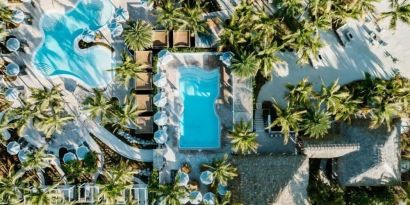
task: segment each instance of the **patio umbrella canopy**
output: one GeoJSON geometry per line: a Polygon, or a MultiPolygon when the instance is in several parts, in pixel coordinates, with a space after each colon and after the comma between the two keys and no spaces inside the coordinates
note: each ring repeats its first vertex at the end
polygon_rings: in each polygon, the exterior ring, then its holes
{"type": "Polygon", "coordinates": [[[164,107],[166,105],[167,101],[166,93],[164,92],[160,92],[156,94],[153,99],[154,101],[154,105],[156,105],[158,107],[164,107]]]}
{"type": "Polygon", "coordinates": [[[124,30],[122,25],[116,21],[114,20],[113,20],[108,24],[108,28],[110,29],[112,37],[116,37],[120,36],[123,32],[123,30],[124,30]]]}
{"type": "Polygon", "coordinates": [[[160,63],[164,65],[168,63],[172,60],[172,57],[171,53],[167,50],[161,50],[158,54],[160,61],[160,63]]]}
{"type": "Polygon", "coordinates": [[[179,171],[176,176],[176,182],[178,186],[187,186],[188,182],[189,182],[189,178],[188,174],[187,174],[184,172],[179,171]]]}
{"type": "Polygon", "coordinates": [[[115,19],[119,22],[125,22],[129,19],[129,15],[127,11],[123,8],[121,7],[119,7],[115,9],[114,15],[114,19],[115,19]]]}
{"type": "Polygon", "coordinates": [[[11,102],[12,101],[14,101],[18,99],[19,95],[19,91],[15,88],[8,88],[5,92],[5,99],[11,102]]]}
{"type": "Polygon", "coordinates": [[[63,162],[66,163],[70,161],[76,160],[77,158],[75,154],[71,152],[67,152],[63,157],[63,162]]]}
{"type": "Polygon", "coordinates": [[[11,155],[17,155],[19,153],[20,149],[21,149],[20,144],[15,141],[12,141],[8,143],[7,146],[7,152],[11,155]]]}
{"type": "Polygon", "coordinates": [[[12,15],[11,19],[13,23],[19,24],[23,22],[25,18],[25,16],[24,12],[18,9],[16,9],[12,11],[12,15]]]}
{"type": "Polygon", "coordinates": [[[27,155],[28,151],[24,150],[20,150],[18,153],[18,160],[19,158],[20,162],[24,162],[27,158],[27,155]]]}
{"type": "Polygon", "coordinates": [[[155,85],[160,88],[164,87],[166,84],[167,83],[166,74],[162,72],[160,72],[158,73],[153,76],[154,84],[155,85]]]}
{"type": "Polygon", "coordinates": [[[89,149],[85,146],[81,146],[76,149],[76,154],[79,160],[83,160],[87,155],[89,153],[89,149]]]}
{"type": "Polygon", "coordinates": [[[15,52],[19,49],[21,44],[20,45],[20,41],[16,38],[12,37],[13,38],[9,38],[6,43],[6,47],[9,51],[14,52],[15,52]]]}
{"type": "Polygon", "coordinates": [[[223,195],[222,196],[226,194],[227,190],[227,186],[223,184],[219,183],[217,187],[217,191],[219,195],[223,195]]]}
{"type": "Polygon", "coordinates": [[[220,61],[221,59],[221,62],[225,64],[225,65],[229,67],[231,64],[232,54],[229,52],[224,52],[219,58],[220,61]]]}
{"type": "Polygon", "coordinates": [[[189,198],[189,202],[192,204],[200,204],[202,200],[202,194],[198,191],[194,191],[190,193],[189,198]]]}
{"type": "Polygon", "coordinates": [[[162,126],[166,125],[167,121],[168,121],[168,117],[164,111],[158,111],[158,112],[154,114],[154,121],[158,126],[162,126]]]}
{"type": "Polygon", "coordinates": [[[159,144],[163,144],[167,142],[168,138],[167,129],[165,128],[158,130],[154,133],[154,138],[155,142],[159,144]]]}
{"type": "Polygon", "coordinates": [[[210,205],[214,205],[215,203],[215,196],[212,192],[208,192],[204,194],[203,199],[204,204],[210,205]]]}
{"type": "Polygon", "coordinates": [[[84,31],[82,35],[83,35],[82,41],[83,40],[85,42],[89,43],[94,41],[96,37],[96,35],[95,31],[94,31],[87,29],[85,30],[84,31]]]}
{"type": "Polygon", "coordinates": [[[214,179],[213,173],[212,172],[207,170],[208,171],[205,171],[201,172],[200,179],[203,184],[208,185],[212,183],[214,179]]]}
{"type": "Polygon", "coordinates": [[[16,76],[20,73],[20,69],[19,65],[18,65],[15,63],[10,63],[6,66],[6,70],[5,72],[7,76],[16,76]]]}

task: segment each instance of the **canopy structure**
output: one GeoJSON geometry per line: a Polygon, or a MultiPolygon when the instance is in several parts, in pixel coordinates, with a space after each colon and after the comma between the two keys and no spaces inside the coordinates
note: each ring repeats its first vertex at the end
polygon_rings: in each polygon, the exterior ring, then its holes
{"type": "Polygon", "coordinates": [[[14,63],[11,63],[7,64],[5,73],[6,73],[7,76],[17,76],[20,72],[20,66],[18,64],[14,63]]]}
{"type": "Polygon", "coordinates": [[[203,199],[203,203],[209,205],[215,205],[215,196],[212,192],[208,192],[204,194],[203,199]]]}
{"type": "Polygon", "coordinates": [[[20,144],[15,141],[12,141],[8,143],[7,146],[7,152],[11,155],[17,155],[21,149],[20,144]]]}
{"type": "Polygon", "coordinates": [[[124,22],[128,21],[129,17],[129,13],[123,8],[121,7],[119,7],[115,9],[114,15],[114,19],[119,22],[124,22]]]}
{"type": "Polygon", "coordinates": [[[166,149],[164,154],[163,157],[167,160],[165,161],[172,162],[176,162],[176,158],[177,158],[175,153],[173,149],[166,144],[165,145],[166,149]]]}
{"type": "Polygon", "coordinates": [[[12,15],[11,20],[13,23],[19,24],[23,22],[25,18],[25,16],[24,12],[18,9],[16,9],[12,11],[12,15]]]}
{"type": "Polygon", "coordinates": [[[5,99],[11,102],[12,101],[14,101],[18,99],[19,95],[20,92],[16,89],[18,88],[11,87],[13,88],[8,88],[5,92],[5,99]]]}
{"type": "Polygon", "coordinates": [[[82,160],[86,157],[89,152],[89,149],[85,146],[81,146],[77,148],[76,151],[77,158],[80,160],[82,160]]]}
{"type": "Polygon", "coordinates": [[[153,76],[154,85],[155,85],[160,88],[166,87],[165,86],[167,82],[166,74],[162,72],[159,72],[153,76]]]}
{"type": "Polygon", "coordinates": [[[19,40],[17,38],[11,37],[13,38],[9,38],[6,42],[6,47],[9,51],[14,52],[15,52],[19,49],[21,44],[19,40]]]}
{"type": "Polygon", "coordinates": [[[166,124],[168,120],[168,116],[167,116],[165,111],[158,111],[158,112],[154,114],[154,121],[158,126],[162,126],[166,125],[166,124]]]}
{"type": "Polygon", "coordinates": [[[189,177],[187,173],[179,171],[176,176],[175,178],[176,180],[177,185],[180,186],[187,186],[189,181],[189,177]]]}
{"type": "Polygon", "coordinates": [[[227,186],[223,184],[219,183],[217,187],[217,192],[218,194],[223,196],[224,195],[227,193],[227,186]]]}
{"type": "Polygon", "coordinates": [[[168,128],[164,127],[161,129],[157,130],[154,134],[154,138],[155,142],[159,144],[163,144],[167,142],[168,138],[167,129],[168,128]]]}
{"type": "Polygon", "coordinates": [[[77,160],[77,158],[75,154],[71,152],[67,152],[63,157],[63,162],[66,163],[70,161],[77,160]]]}
{"type": "Polygon", "coordinates": [[[160,59],[159,63],[161,64],[165,64],[169,63],[172,59],[172,57],[171,53],[167,50],[161,50],[158,54],[159,59],[160,59]]]}
{"type": "Polygon", "coordinates": [[[161,92],[157,93],[153,98],[154,102],[154,106],[155,105],[158,107],[164,107],[167,103],[167,97],[165,92],[161,92]]]}
{"type": "Polygon", "coordinates": [[[24,162],[27,158],[28,151],[27,151],[23,149],[24,150],[20,150],[18,153],[18,159],[21,161],[19,162],[24,162]]]}
{"type": "Polygon", "coordinates": [[[220,54],[219,60],[227,66],[229,67],[231,65],[232,53],[230,52],[224,52],[221,56],[220,54]]]}
{"type": "Polygon", "coordinates": [[[96,37],[96,32],[88,29],[87,29],[83,31],[82,36],[82,40],[85,42],[89,43],[94,41],[96,37]]]}
{"type": "Polygon", "coordinates": [[[214,179],[214,176],[212,172],[207,170],[208,171],[205,171],[201,172],[200,179],[203,184],[208,185],[212,183],[214,179]]]}
{"type": "Polygon", "coordinates": [[[116,37],[120,36],[123,32],[124,30],[122,24],[118,23],[115,19],[113,20],[108,24],[108,28],[110,29],[112,37],[116,37]]]}
{"type": "Polygon", "coordinates": [[[189,198],[189,202],[192,204],[200,204],[202,201],[202,194],[198,191],[194,191],[190,193],[189,198]]]}

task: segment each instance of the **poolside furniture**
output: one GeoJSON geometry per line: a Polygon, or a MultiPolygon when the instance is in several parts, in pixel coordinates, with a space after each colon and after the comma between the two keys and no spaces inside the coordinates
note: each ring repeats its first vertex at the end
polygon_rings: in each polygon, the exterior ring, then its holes
{"type": "Polygon", "coordinates": [[[142,65],[146,65],[148,69],[149,68],[152,68],[152,51],[135,51],[135,60],[137,64],[142,65]]]}
{"type": "Polygon", "coordinates": [[[154,114],[154,120],[155,124],[159,125],[157,126],[162,126],[166,125],[168,121],[168,117],[165,111],[158,111],[158,112],[154,114]]]}
{"type": "Polygon", "coordinates": [[[96,200],[98,196],[99,190],[98,186],[88,183],[84,183],[78,187],[78,202],[81,203],[94,203],[96,200]]]}
{"type": "Polygon", "coordinates": [[[15,141],[12,141],[8,143],[7,146],[7,152],[11,155],[17,155],[21,149],[20,144],[15,141]]]}
{"type": "Polygon", "coordinates": [[[56,194],[56,198],[52,201],[55,202],[57,204],[63,204],[63,202],[71,202],[75,200],[75,186],[73,185],[61,185],[51,190],[51,192],[56,194]]]}
{"type": "Polygon", "coordinates": [[[190,193],[189,196],[189,202],[192,204],[197,205],[195,204],[199,204],[201,203],[203,198],[201,193],[198,191],[194,191],[190,193]]]}
{"type": "Polygon", "coordinates": [[[201,183],[206,184],[204,185],[208,185],[212,183],[214,179],[214,176],[212,172],[208,170],[206,171],[201,172],[200,177],[201,183]]]}
{"type": "Polygon", "coordinates": [[[18,100],[20,92],[19,92],[17,88],[13,87],[9,88],[5,91],[5,99],[8,101],[12,102],[18,100]]]}
{"type": "Polygon", "coordinates": [[[190,47],[190,32],[188,31],[180,31],[176,30],[178,31],[173,31],[173,47],[190,47]]]}
{"type": "Polygon", "coordinates": [[[151,90],[153,89],[152,84],[152,73],[148,72],[139,72],[136,74],[135,83],[135,89],[136,91],[147,90],[151,90]]]}
{"type": "Polygon", "coordinates": [[[176,175],[175,180],[177,185],[180,186],[187,186],[189,181],[189,177],[187,173],[179,171],[176,175]]]}
{"type": "Polygon", "coordinates": [[[79,160],[83,160],[87,155],[90,151],[86,146],[83,145],[81,146],[76,149],[76,153],[77,157],[79,160]]]}
{"type": "Polygon", "coordinates": [[[137,127],[138,127],[135,132],[137,134],[142,134],[153,133],[153,117],[151,116],[138,116],[136,120],[137,127]]]}
{"type": "Polygon", "coordinates": [[[148,205],[148,192],[147,185],[143,184],[133,184],[135,185],[131,188],[131,192],[134,194],[131,194],[132,198],[138,202],[137,204],[142,205],[148,205]]]}
{"type": "Polygon", "coordinates": [[[154,96],[153,101],[154,101],[154,105],[160,108],[164,107],[167,103],[167,97],[165,92],[162,91],[158,93],[154,96]]]}
{"type": "Polygon", "coordinates": [[[14,77],[17,76],[20,72],[20,66],[18,64],[14,63],[10,63],[6,65],[5,74],[10,77],[14,77]]]}
{"type": "Polygon", "coordinates": [[[168,127],[163,127],[163,128],[156,131],[155,131],[154,135],[154,139],[156,143],[161,144],[162,144],[166,143],[168,139],[167,128],[168,127]]]}
{"type": "Polygon", "coordinates": [[[75,154],[71,152],[68,152],[64,154],[63,158],[63,162],[66,163],[70,161],[77,160],[77,158],[75,154]]]}
{"type": "Polygon", "coordinates": [[[168,31],[166,30],[153,30],[152,43],[153,41],[152,47],[155,49],[165,48],[169,47],[169,40],[168,31]]]}
{"type": "Polygon", "coordinates": [[[14,52],[18,51],[18,49],[19,49],[21,45],[20,41],[16,38],[14,37],[9,38],[6,42],[6,47],[9,51],[14,52]]]}
{"type": "Polygon", "coordinates": [[[164,72],[158,72],[160,73],[156,73],[153,77],[153,81],[154,85],[155,85],[160,88],[166,87],[164,86],[167,84],[167,80],[166,75],[164,72]]]}
{"type": "Polygon", "coordinates": [[[152,111],[152,95],[150,94],[136,94],[135,97],[138,109],[138,112],[148,112],[152,111]]]}
{"type": "Polygon", "coordinates": [[[209,205],[214,205],[215,203],[215,194],[212,193],[212,192],[208,192],[204,194],[203,197],[203,203],[209,205]]]}

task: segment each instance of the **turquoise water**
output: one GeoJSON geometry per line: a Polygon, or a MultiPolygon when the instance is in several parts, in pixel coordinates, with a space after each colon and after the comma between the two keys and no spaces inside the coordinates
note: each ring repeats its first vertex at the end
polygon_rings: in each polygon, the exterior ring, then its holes
{"type": "Polygon", "coordinates": [[[180,97],[182,101],[184,109],[180,121],[180,136],[179,145],[181,149],[216,149],[220,147],[220,123],[216,112],[215,105],[216,100],[219,95],[219,87],[220,77],[219,70],[215,69],[211,71],[206,71],[200,68],[191,67],[189,68],[180,68],[179,91],[180,97]]]}
{"type": "Polygon", "coordinates": [[[81,37],[81,34],[87,29],[96,30],[107,24],[111,18],[115,9],[109,0],[82,0],[77,3],[76,7],[66,13],[54,13],[44,14],[40,21],[40,26],[44,34],[42,43],[34,54],[33,63],[36,68],[48,76],[57,76],[61,75],[77,79],[87,86],[93,88],[100,87],[104,87],[113,79],[113,72],[108,70],[113,67],[113,54],[108,48],[100,46],[96,46],[86,49],[78,49],[78,41],[81,37]]]}

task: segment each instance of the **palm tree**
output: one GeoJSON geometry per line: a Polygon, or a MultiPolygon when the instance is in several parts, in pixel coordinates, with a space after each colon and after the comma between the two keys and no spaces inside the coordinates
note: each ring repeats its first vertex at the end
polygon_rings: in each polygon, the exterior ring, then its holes
{"type": "Polygon", "coordinates": [[[38,183],[36,183],[34,187],[30,190],[29,194],[27,195],[25,199],[25,203],[29,205],[51,205],[55,204],[53,199],[55,199],[62,196],[57,193],[58,192],[51,192],[54,188],[58,186],[58,184],[54,185],[50,187],[43,187],[38,183]]]}
{"type": "Polygon", "coordinates": [[[55,158],[54,155],[50,154],[47,154],[45,151],[45,147],[31,153],[27,154],[26,159],[23,163],[22,161],[22,168],[27,171],[34,170],[42,170],[45,168],[50,167],[50,160],[52,160],[55,158]]]}
{"type": "Polygon", "coordinates": [[[200,1],[196,1],[194,7],[190,8],[186,7],[182,10],[183,14],[183,24],[179,27],[191,31],[191,35],[194,36],[196,32],[197,33],[205,33],[209,30],[207,30],[206,22],[202,19],[203,9],[201,8],[200,1]]]}
{"type": "Polygon", "coordinates": [[[131,126],[139,127],[136,123],[136,120],[138,116],[137,110],[138,111],[137,103],[135,101],[135,96],[133,95],[129,95],[129,96],[125,98],[124,103],[123,105],[119,105],[113,108],[113,119],[111,119],[113,124],[118,128],[127,129],[131,126]]]}
{"type": "Polygon", "coordinates": [[[231,202],[231,191],[227,191],[226,193],[221,200],[216,199],[216,201],[215,205],[229,205],[231,202]]]}
{"type": "Polygon", "coordinates": [[[138,72],[140,72],[146,68],[146,65],[143,65],[135,63],[133,59],[128,55],[127,54],[123,54],[123,63],[119,66],[111,70],[115,71],[116,75],[116,80],[123,84],[123,85],[128,86],[131,79],[135,77],[138,72]]]}
{"type": "Polygon", "coordinates": [[[165,0],[157,9],[157,20],[158,24],[170,30],[177,29],[184,23],[183,18],[182,9],[179,7],[175,7],[175,3],[176,4],[174,0],[165,0]]]}
{"type": "Polygon", "coordinates": [[[28,103],[33,104],[36,110],[40,111],[40,112],[48,109],[52,107],[61,107],[63,102],[62,97],[61,88],[57,85],[58,86],[54,86],[50,89],[48,89],[44,87],[43,89],[31,88],[31,94],[29,98],[27,100],[28,103]]]}
{"type": "Polygon", "coordinates": [[[247,122],[241,121],[240,122],[235,124],[234,127],[233,131],[227,136],[231,139],[232,147],[233,152],[242,154],[244,155],[253,153],[257,153],[257,149],[259,146],[259,144],[256,139],[257,135],[256,133],[252,131],[251,126],[251,122],[247,122]]]}
{"type": "Polygon", "coordinates": [[[385,123],[387,127],[390,132],[392,122],[393,122],[394,117],[396,117],[402,115],[402,107],[400,103],[396,102],[387,102],[381,97],[375,97],[374,100],[375,105],[372,110],[370,114],[371,123],[370,128],[374,129],[379,127],[385,123]]]}
{"type": "Polygon", "coordinates": [[[304,117],[305,118],[302,122],[302,123],[301,127],[304,132],[304,135],[308,136],[310,138],[314,138],[316,139],[321,138],[328,133],[328,131],[330,128],[331,124],[330,117],[330,113],[320,109],[319,106],[314,107],[316,108],[312,108],[308,109],[304,117]]]}
{"type": "Polygon", "coordinates": [[[410,25],[410,3],[407,3],[407,0],[402,0],[401,2],[398,0],[391,0],[390,3],[390,5],[391,11],[385,12],[382,13],[382,18],[385,18],[390,17],[390,29],[396,29],[398,20],[399,21],[403,21],[402,22],[407,24],[410,25]]]}
{"type": "Polygon", "coordinates": [[[333,113],[335,120],[341,120],[345,122],[351,123],[352,118],[358,115],[359,110],[359,106],[362,102],[359,100],[353,100],[351,96],[348,96],[340,101],[335,107],[335,112],[333,113]]]}
{"type": "Polygon", "coordinates": [[[297,132],[299,129],[299,123],[302,122],[303,116],[303,114],[307,111],[299,111],[295,110],[291,107],[289,103],[287,104],[286,108],[282,109],[277,103],[276,101],[272,101],[274,102],[272,104],[276,112],[276,119],[265,129],[269,129],[272,127],[276,126],[280,126],[281,128],[281,133],[283,134],[284,138],[284,144],[287,144],[290,136],[290,132],[293,131],[297,132]]]}
{"type": "Polygon", "coordinates": [[[96,90],[98,89],[93,89],[94,95],[95,96],[88,96],[82,103],[84,107],[83,110],[91,115],[89,117],[92,119],[96,119],[104,125],[105,124],[109,121],[109,117],[110,111],[113,107],[113,103],[108,100],[107,100],[102,91],[96,90]]]}
{"type": "Polygon", "coordinates": [[[26,105],[21,107],[15,108],[9,111],[5,114],[10,121],[10,127],[15,128],[18,130],[18,135],[23,137],[23,133],[28,126],[31,121],[32,121],[33,117],[39,114],[38,111],[33,111],[28,105],[27,107],[27,103],[22,103],[26,105]]]}
{"type": "Polygon", "coordinates": [[[228,160],[228,155],[224,155],[224,157],[220,159],[215,160],[210,164],[203,164],[202,166],[205,168],[210,169],[213,173],[215,179],[212,184],[213,187],[219,183],[224,184],[228,184],[228,181],[233,179],[238,176],[237,170],[228,160]]]}
{"type": "Polygon", "coordinates": [[[341,102],[343,98],[344,99],[348,98],[350,94],[346,91],[341,91],[340,88],[341,88],[339,84],[338,85],[338,80],[336,80],[328,87],[326,87],[322,82],[321,91],[318,97],[320,101],[320,104],[324,103],[326,106],[327,110],[333,114],[335,114],[338,112],[337,107],[341,102]]]}
{"type": "Polygon", "coordinates": [[[182,186],[178,186],[175,182],[175,184],[160,184],[157,189],[151,190],[155,195],[157,197],[154,199],[154,203],[156,202],[159,204],[175,205],[179,205],[181,204],[179,200],[182,198],[186,197],[188,195],[188,191],[186,187],[182,186]]]}
{"type": "Polygon", "coordinates": [[[370,13],[374,14],[376,10],[375,3],[377,3],[381,1],[379,0],[351,0],[350,2],[348,1],[345,2],[349,2],[347,6],[351,12],[353,17],[355,17],[358,19],[360,19],[367,14],[370,13]]]}
{"type": "Polygon", "coordinates": [[[281,61],[279,57],[277,56],[277,52],[279,49],[275,41],[274,43],[270,42],[264,41],[260,46],[258,49],[257,56],[259,63],[259,69],[264,77],[268,78],[272,75],[272,71],[274,68],[274,64],[279,62],[281,61]]]}
{"type": "Polygon", "coordinates": [[[74,116],[66,114],[63,114],[63,111],[53,108],[53,113],[49,114],[45,114],[40,116],[39,117],[35,122],[34,124],[37,129],[45,133],[47,139],[48,138],[49,138],[56,132],[60,134],[63,130],[63,126],[74,119],[74,116]]]}
{"type": "Polygon", "coordinates": [[[231,68],[234,74],[235,75],[241,78],[249,78],[255,76],[258,70],[259,66],[258,60],[257,60],[255,55],[253,52],[249,53],[246,51],[242,51],[244,52],[234,56],[233,60],[232,58],[232,63],[231,68]]]}
{"type": "Polygon", "coordinates": [[[308,104],[311,99],[313,91],[313,86],[310,82],[309,83],[307,78],[304,78],[300,81],[299,81],[297,85],[295,85],[287,84],[286,87],[288,91],[285,97],[289,102],[290,104],[300,106],[302,107],[308,104]]]}
{"type": "Polygon", "coordinates": [[[278,0],[280,1],[276,1],[275,0],[276,6],[279,10],[279,13],[281,13],[281,16],[285,16],[289,18],[296,18],[302,14],[303,12],[303,5],[301,0],[278,0]]]}
{"type": "Polygon", "coordinates": [[[142,20],[139,20],[135,21],[129,22],[128,26],[124,28],[124,38],[125,42],[129,48],[135,51],[138,51],[146,49],[152,46],[152,26],[148,23],[142,20]]]}
{"type": "Polygon", "coordinates": [[[24,192],[27,186],[27,180],[22,180],[22,173],[16,174],[13,167],[11,167],[8,171],[7,175],[0,175],[0,199],[4,202],[10,204],[19,204],[23,199],[24,192]]]}
{"type": "Polygon", "coordinates": [[[11,23],[12,21],[11,22],[12,16],[12,10],[5,6],[0,3],[0,21],[7,23],[11,23]]]}

